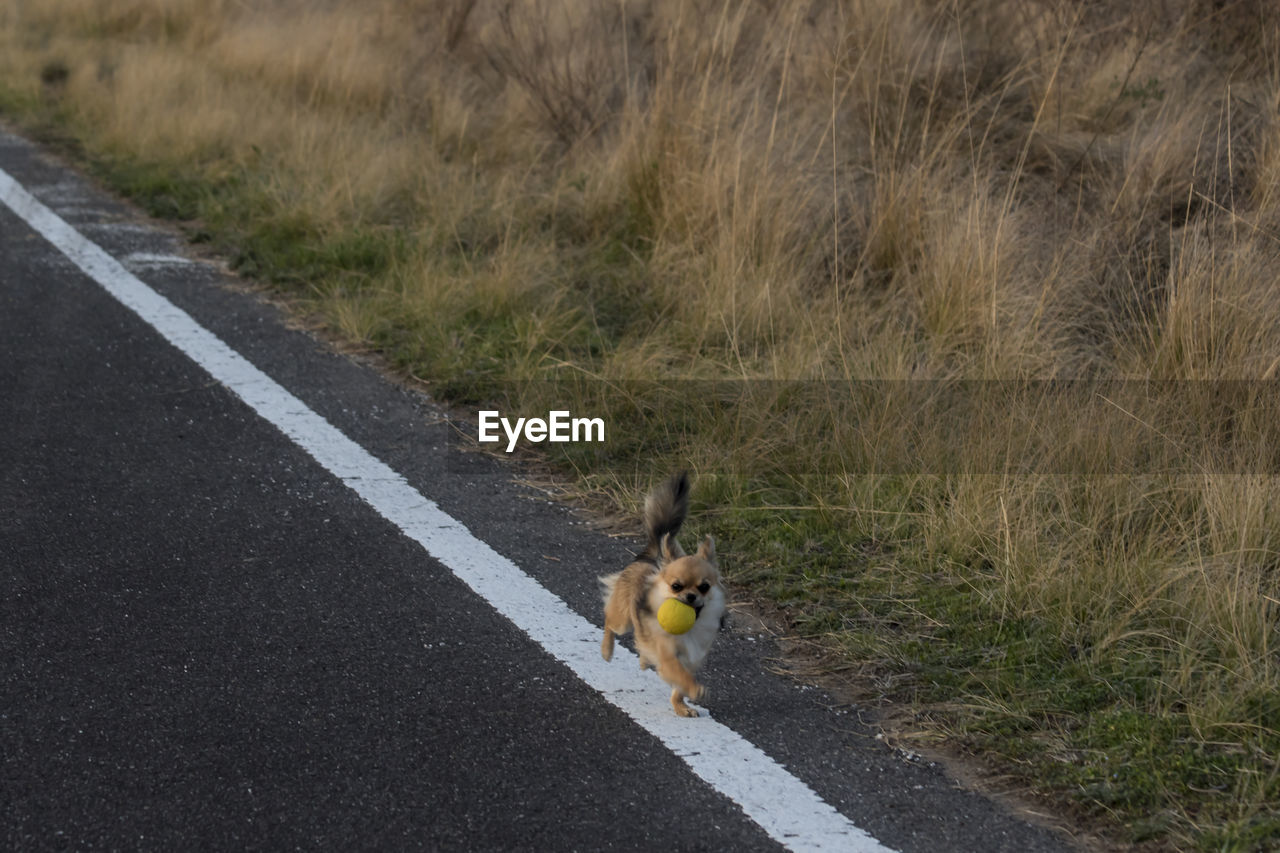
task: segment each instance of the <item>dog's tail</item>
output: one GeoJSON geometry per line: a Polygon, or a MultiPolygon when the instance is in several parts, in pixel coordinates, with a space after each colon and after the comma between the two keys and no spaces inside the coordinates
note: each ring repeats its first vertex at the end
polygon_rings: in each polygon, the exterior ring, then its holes
{"type": "Polygon", "coordinates": [[[657,563],[664,538],[671,536],[670,549],[679,553],[679,547],[674,540],[684,521],[687,514],[690,487],[687,472],[681,472],[656,488],[646,497],[644,511],[644,523],[648,539],[646,546],[637,558],[657,563]]]}

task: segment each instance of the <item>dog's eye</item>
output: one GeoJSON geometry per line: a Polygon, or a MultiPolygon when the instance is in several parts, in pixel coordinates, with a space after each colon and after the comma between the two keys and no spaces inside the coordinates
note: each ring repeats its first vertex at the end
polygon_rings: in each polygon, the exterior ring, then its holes
{"type": "Polygon", "coordinates": [[[705,594],[709,591],[710,585],[708,582],[704,581],[697,587],[698,593],[705,594]]]}
{"type": "Polygon", "coordinates": [[[671,583],[670,587],[673,592],[678,592],[682,590],[684,586],[682,582],[676,581],[671,583]]]}

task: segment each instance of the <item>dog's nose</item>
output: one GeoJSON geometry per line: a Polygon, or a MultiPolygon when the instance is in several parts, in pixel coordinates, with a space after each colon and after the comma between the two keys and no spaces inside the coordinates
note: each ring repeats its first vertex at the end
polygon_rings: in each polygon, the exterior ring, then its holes
{"type": "Polygon", "coordinates": [[[693,593],[689,593],[684,597],[688,603],[692,605],[695,601],[697,596],[693,593]]]}

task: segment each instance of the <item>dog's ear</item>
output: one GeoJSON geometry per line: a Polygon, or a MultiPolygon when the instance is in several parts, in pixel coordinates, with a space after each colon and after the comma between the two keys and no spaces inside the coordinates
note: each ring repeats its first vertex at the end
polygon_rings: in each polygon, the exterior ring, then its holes
{"type": "Polygon", "coordinates": [[[699,545],[697,555],[708,562],[715,562],[715,546],[713,537],[708,533],[699,545]]]}
{"type": "Polygon", "coordinates": [[[685,556],[685,553],[675,538],[673,534],[669,533],[663,535],[660,541],[660,556],[664,562],[671,562],[685,556]]]}

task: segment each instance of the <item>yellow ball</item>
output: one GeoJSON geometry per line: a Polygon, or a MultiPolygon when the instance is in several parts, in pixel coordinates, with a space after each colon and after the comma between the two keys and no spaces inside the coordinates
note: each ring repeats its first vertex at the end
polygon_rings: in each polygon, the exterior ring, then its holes
{"type": "Polygon", "coordinates": [[[657,612],[657,619],[661,627],[667,632],[674,635],[683,634],[691,629],[696,619],[697,614],[693,607],[677,599],[671,598],[664,601],[657,612]]]}

